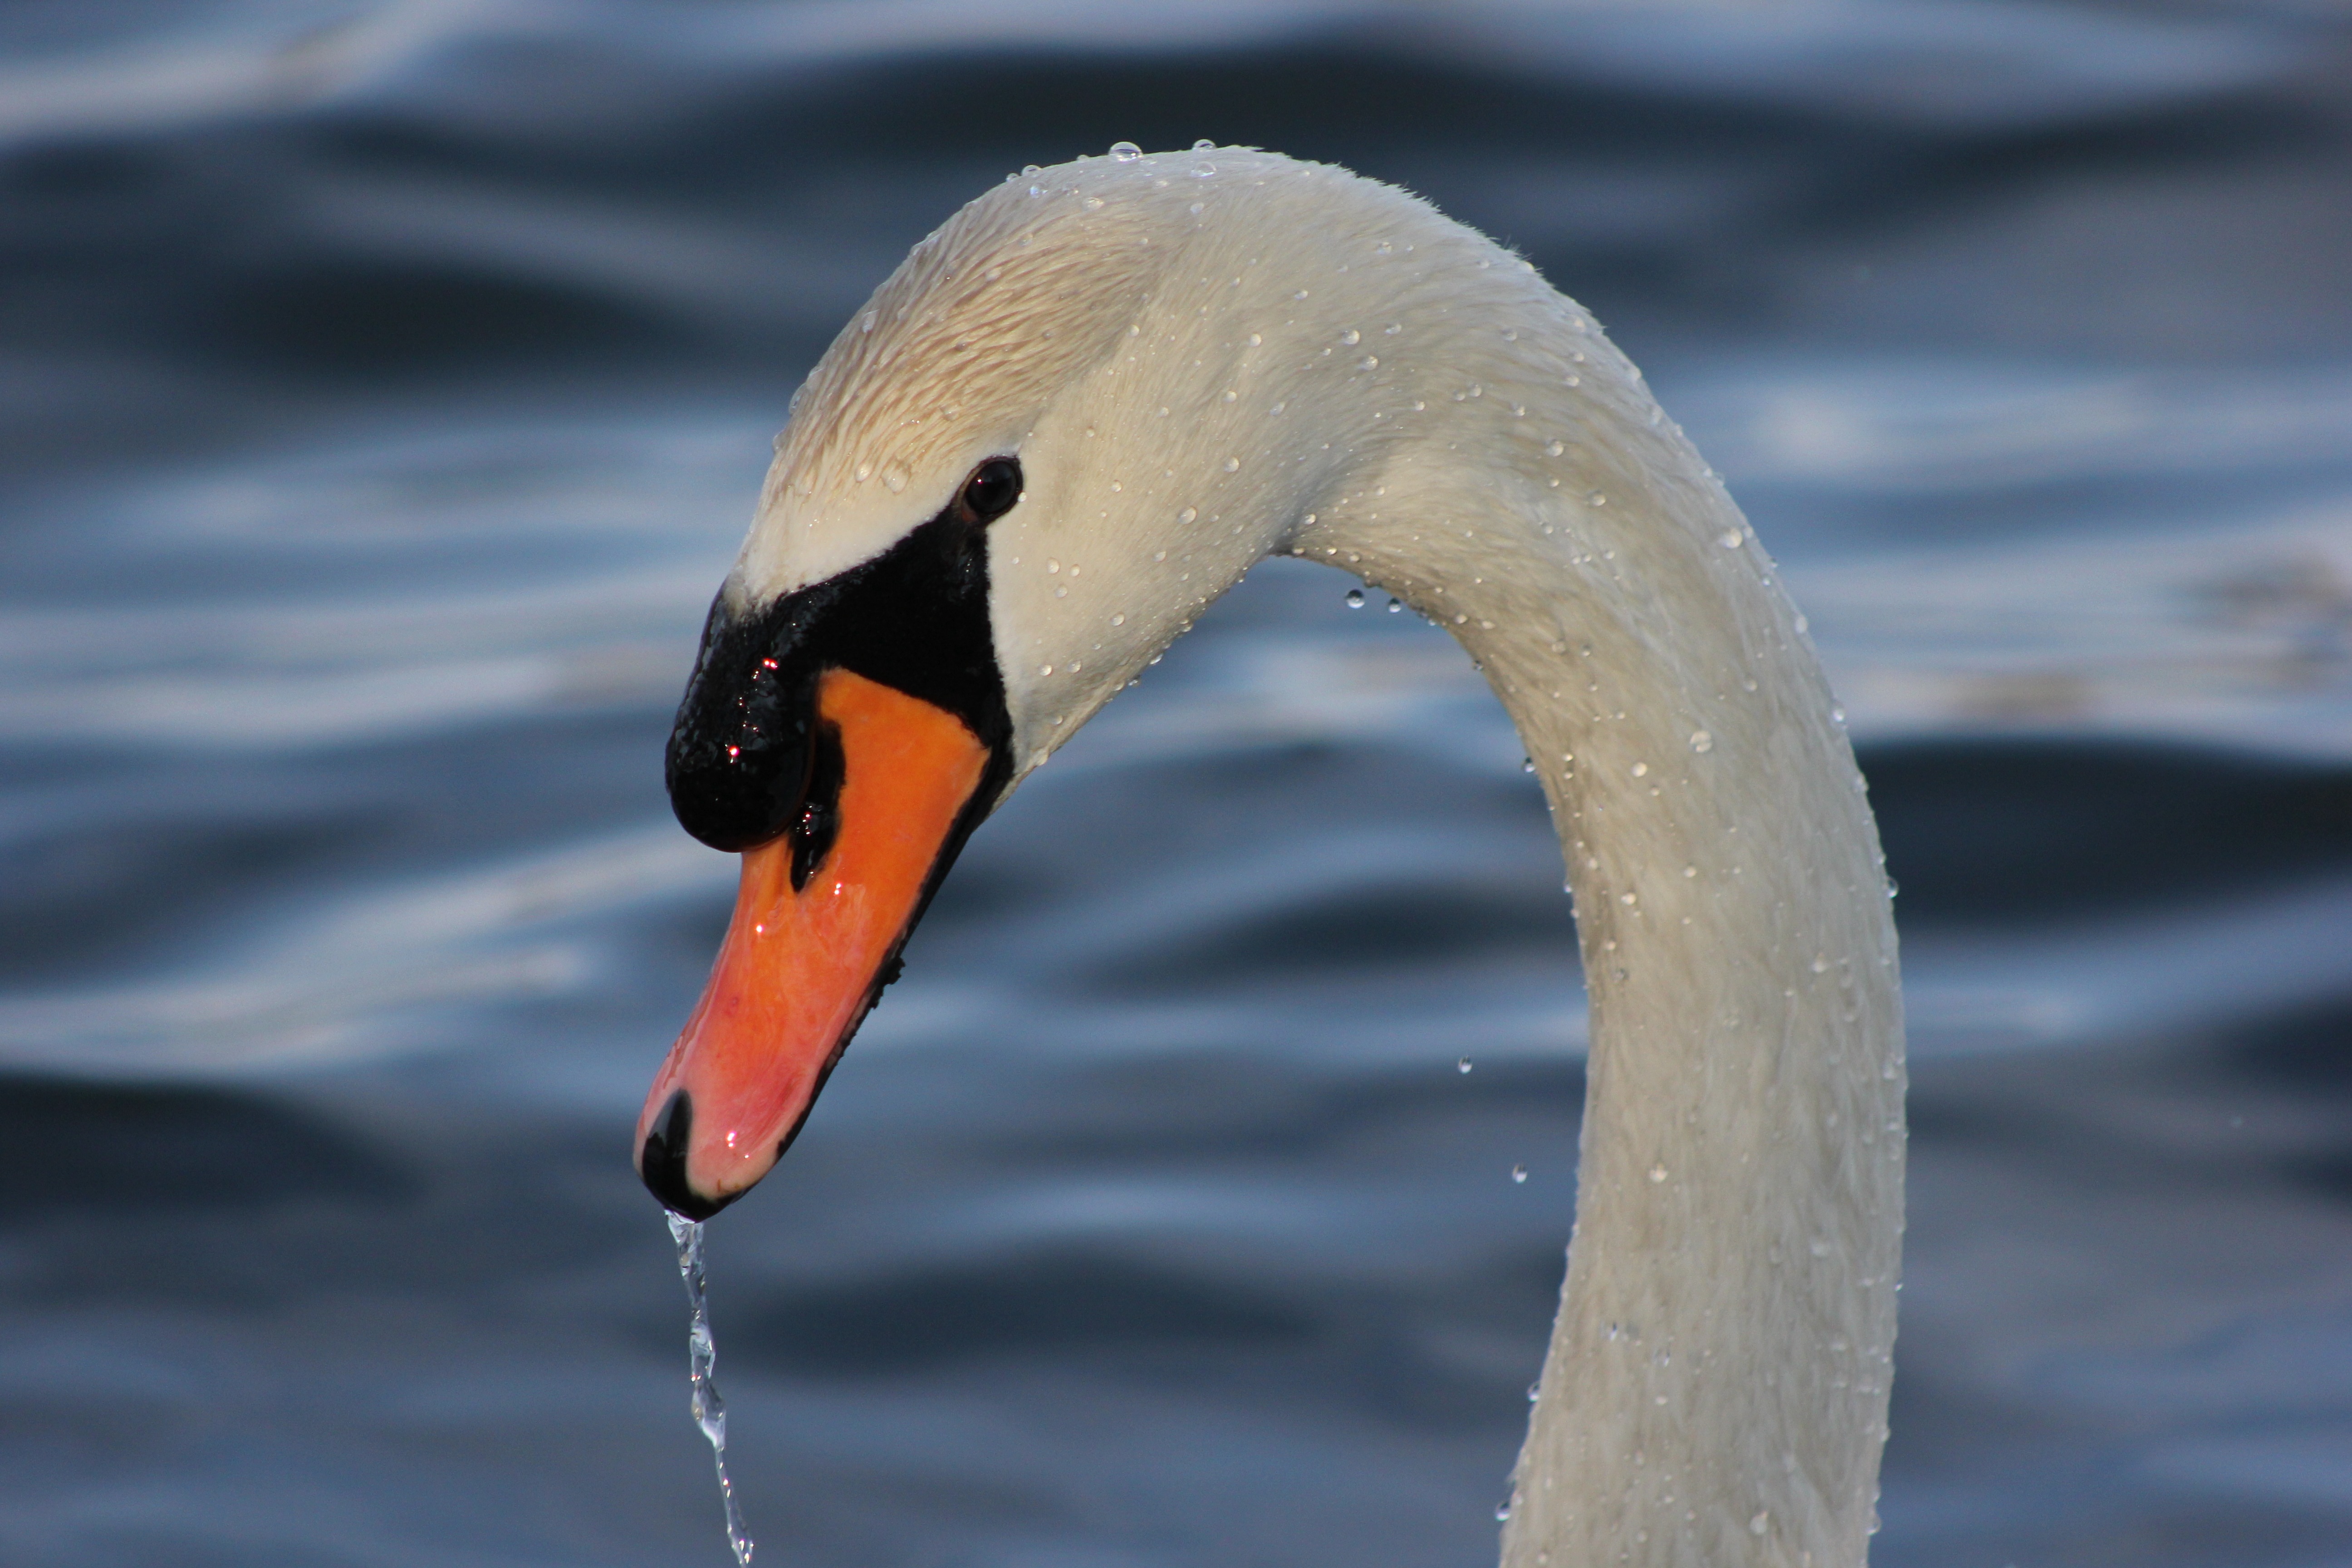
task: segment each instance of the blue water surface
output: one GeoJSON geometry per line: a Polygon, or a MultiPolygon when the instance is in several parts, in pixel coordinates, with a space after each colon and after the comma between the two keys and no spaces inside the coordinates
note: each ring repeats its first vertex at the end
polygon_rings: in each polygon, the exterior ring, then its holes
{"type": "MultiPolygon", "coordinates": [[[[633,1116],[723,929],[732,868],[671,824],[659,752],[705,605],[741,534],[791,389],[866,292],[953,206],[1025,163],[1207,137],[1348,163],[1508,240],[1601,316],[1744,501],[1802,604],[1851,716],[1900,887],[1916,1077],[1908,1273],[1877,1563],[1889,1568],[2352,1563],[2352,32],[2332,8],[2294,4],[1257,4],[219,0],[92,0],[0,12],[0,1557],[26,1568],[721,1563],[709,1457],[686,1415],[684,1309],[660,1217],[627,1167],[633,1116]]],[[[1259,570],[978,835],[785,1167],[710,1228],[712,1284],[738,1483],[765,1563],[911,1568],[1487,1563],[1571,1215],[1584,1019],[1556,846],[1510,727],[1462,653],[1418,617],[1345,606],[1346,577],[1287,561],[1259,570]]]]}

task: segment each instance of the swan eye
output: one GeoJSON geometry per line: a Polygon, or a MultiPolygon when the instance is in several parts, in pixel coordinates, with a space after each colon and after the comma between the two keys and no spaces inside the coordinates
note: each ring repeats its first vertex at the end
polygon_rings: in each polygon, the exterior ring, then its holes
{"type": "Polygon", "coordinates": [[[1023,474],[1018,461],[1008,458],[995,458],[983,462],[969,477],[960,496],[963,506],[972,518],[981,522],[990,522],[1011,510],[1023,495],[1023,474]]]}

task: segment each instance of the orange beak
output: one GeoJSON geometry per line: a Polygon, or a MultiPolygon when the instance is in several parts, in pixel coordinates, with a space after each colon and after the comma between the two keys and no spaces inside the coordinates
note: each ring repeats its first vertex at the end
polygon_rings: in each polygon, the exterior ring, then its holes
{"type": "Polygon", "coordinates": [[[838,668],[824,674],[816,689],[818,721],[837,730],[842,770],[835,837],[795,887],[795,835],[790,833],[743,852],[738,897],[725,941],[702,996],[656,1077],[637,1127],[638,1171],[667,1207],[703,1219],[758,1183],[788,1146],[859,1023],[877,999],[902,944],[956,848],[989,760],[988,749],[954,713],[838,668]]]}

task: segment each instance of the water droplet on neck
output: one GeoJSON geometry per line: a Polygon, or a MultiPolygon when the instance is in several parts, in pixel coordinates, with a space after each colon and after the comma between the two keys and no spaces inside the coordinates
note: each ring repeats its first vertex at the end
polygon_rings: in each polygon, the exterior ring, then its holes
{"type": "Polygon", "coordinates": [[[1191,150],[1197,152],[1208,151],[1213,148],[1216,144],[1212,139],[1203,137],[1196,140],[1191,150]]]}
{"type": "Polygon", "coordinates": [[[1108,155],[1115,161],[1125,163],[1136,161],[1141,157],[1140,147],[1130,142],[1121,141],[1111,145],[1108,155]]]}
{"type": "Polygon", "coordinates": [[[1349,589],[1345,596],[1345,603],[1350,609],[1360,609],[1366,602],[1364,593],[1360,589],[1349,589]]]}
{"type": "Polygon", "coordinates": [[[1395,597],[1391,597],[1387,602],[1386,608],[1388,613],[1394,614],[1400,613],[1403,607],[1401,600],[1395,597]]]}

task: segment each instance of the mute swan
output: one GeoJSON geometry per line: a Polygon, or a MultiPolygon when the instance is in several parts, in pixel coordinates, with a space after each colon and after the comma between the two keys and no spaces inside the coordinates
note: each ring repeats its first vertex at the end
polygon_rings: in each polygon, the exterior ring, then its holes
{"type": "Polygon", "coordinates": [[[1011,178],[916,246],[796,393],[750,534],[712,608],[667,757],[679,820],[711,846],[743,852],[739,901],[707,990],[656,1080],[638,1130],[639,1171],[668,1208],[703,1218],[760,1180],[788,1144],[965,837],[1010,791],[1261,557],[1280,552],[1347,567],[1448,628],[1481,665],[1537,763],[1564,851],[1591,1006],[1589,1081],[1568,1272],[1503,1534],[1506,1568],[1755,1564],[1840,1568],[1864,1561],[1887,1412],[1904,1194],[1903,1057],[1895,938],[1873,819],[1803,624],[1727,493],[1590,317],[1517,258],[1407,195],[1337,169],[1232,147],[1145,157],[1127,147],[1011,178]]]}

